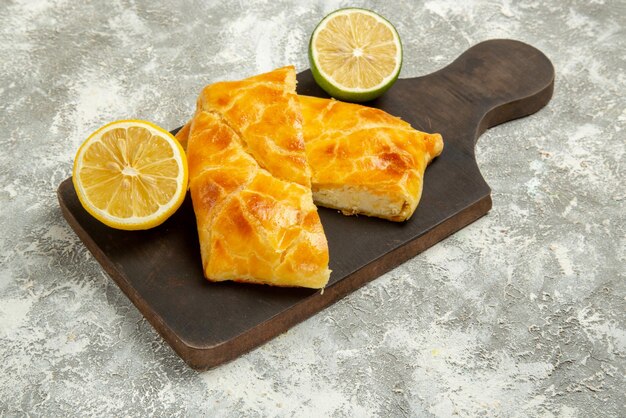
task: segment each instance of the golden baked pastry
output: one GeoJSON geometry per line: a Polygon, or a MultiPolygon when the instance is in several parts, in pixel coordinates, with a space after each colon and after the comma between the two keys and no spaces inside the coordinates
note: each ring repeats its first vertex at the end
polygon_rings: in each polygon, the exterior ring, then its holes
{"type": "MultiPolygon", "coordinates": [[[[312,288],[323,288],[328,281],[330,272],[328,268],[329,255],[326,238],[309,188],[296,182],[282,179],[262,167],[250,149],[248,139],[231,127],[230,120],[218,113],[199,110],[190,124],[187,151],[191,195],[196,216],[204,273],[210,281],[230,280],[284,286],[298,286],[312,288]]],[[[255,106],[252,97],[246,105],[255,106]]]]}
{"type": "MultiPolygon", "coordinates": [[[[302,134],[302,118],[299,104],[295,93],[296,75],[294,66],[287,66],[239,81],[228,81],[215,83],[205,87],[199,96],[197,102],[197,110],[216,111],[222,114],[232,128],[245,138],[246,147],[260,165],[277,177],[310,187],[310,169],[307,162],[302,134]]],[[[183,147],[186,149],[191,120],[175,135],[183,147]]]]}
{"type": "Polygon", "coordinates": [[[429,134],[415,130],[410,124],[379,109],[327,99],[305,96],[299,96],[303,117],[303,127],[307,158],[312,171],[312,189],[315,202],[319,205],[341,210],[345,214],[363,214],[395,221],[405,221],[414,213],[421,196],[425,169],[432,159],[441,154],[443,147],[442,137],[438,134],[429,134]]]}
{"type": "MultiPolygon", "coordinates": [[[[295,93],[296,75],[294,66],[287,66],[267,73],[258,75],[239,81],[218,82],[207,86],[203,89],[197,101],[197,110],[216,111],[223,115],[228,124],[244,139],[247,151],[253,156],[260,166],[266,169],[276,177],[310,187],[310,169],[307,162],[302,134],[302,117],[297,97],[295,93]]],[[[182,129],[178,137],[183,144],[187,126],[182,129]]]]}

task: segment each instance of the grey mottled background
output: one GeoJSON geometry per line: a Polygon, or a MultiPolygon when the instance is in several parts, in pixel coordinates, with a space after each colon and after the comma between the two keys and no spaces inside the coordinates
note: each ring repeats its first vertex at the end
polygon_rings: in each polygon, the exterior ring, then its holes
{"type": "Polygon", "coordinates": [[[0,355],[0,415],[44,415],[285,416],[549,416],[578,417],[626,415],[625,151],[626,127],[626,3],[622,1],[552,1],[436,0],[404,2],[354,1],[164,2],[119,0],[99,2],[4,0],[0,2],[0,355]],[[173,129],[189,116],[200,87],[214,80],[243,77],[290,63],[305,70],[307,40],[314,26],[328,12],[346,5],[368,6],[388,17],[397,27],[405,45],[404,78],[436,71],[478,41],[500,37],[519,39],[538,47],[552,59],[557,71],[555,98],[535,116],[497,127],[480,138],[477,151],[480,167],[493,190],[494,206],[489,215],[269,343],[231,363],[202,374],[189,369],[162,340],[101,269],[62,218],[55,196],[56,186],[70,174],[73,154],[87,135],[102,124],[120,118],[143,118],[173,129]]]}

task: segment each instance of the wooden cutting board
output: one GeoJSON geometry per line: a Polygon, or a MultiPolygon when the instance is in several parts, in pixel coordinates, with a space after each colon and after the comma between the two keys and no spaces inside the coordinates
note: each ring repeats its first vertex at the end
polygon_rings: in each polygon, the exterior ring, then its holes
{"type": "MultiPolygon", "coordinates": [[[[282,288],[231,283],[209,283],[203,277],[195,219],[189,195],[179,211],[161,226],[148,231],[130,232],[111,229],[92,218],[80,205],[70,178],[62,182],[58,189],[58,197],[64,217],[109,275],[178,354],[194,369],[208,369],[230,360],[267,341],[486,214],[491,207],[490,189],[481,176],[475,160],[474,147],[477,139],[486,129],[504,122],[532,114],[547,104],[553,93],[554,69],[548,58],[535,48],[514,40],[490,40],[472,47],[446,68],[423,77],[399,80],[385,95],[369,104],[402,118],[419,130],[442,133],[445,144],[443,154],[432,163],[426,171],[422,200],[412,218],[403,224],[362,216],[345,217],[334,210],[320,208],[320,216],[329,242],[331,278],[324,292],[297,288],[282,288]]],[[[327,97],[316,85],[309,70],[298,74],[298,93],[327,97]]]]}

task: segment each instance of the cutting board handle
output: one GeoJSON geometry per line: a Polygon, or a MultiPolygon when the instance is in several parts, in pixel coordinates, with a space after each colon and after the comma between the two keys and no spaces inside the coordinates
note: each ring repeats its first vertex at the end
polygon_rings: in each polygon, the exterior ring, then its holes
{"type": "Polygon", "coordinates": [[[534,113],[546,105],[552,97],[555,73],[552,63],[541,51],[529,45],[519,41],[503,39],[495,39],[480,43],[467,50],[448,66],[423,78],[432,81],[437,87],[439,97],[446,97],[447,106],[456,106],[452,113],[457,115],[458,122],[470,126],[477,126],[474,141],[487,129],[496,125],[534,113]]]}

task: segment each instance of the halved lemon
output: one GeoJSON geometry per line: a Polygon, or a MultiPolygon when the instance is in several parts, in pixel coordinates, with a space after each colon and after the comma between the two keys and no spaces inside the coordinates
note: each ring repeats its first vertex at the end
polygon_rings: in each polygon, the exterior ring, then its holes
{"type": "Polygon", "coordinates": [[[180,207],[186,195],[188,176],[187,160],[184,151],[176,139],[167,131],[149,122],[137,120],[121,120],[106,125],[90,135],[80,147],[75,157],[73,171],[73,183],[82,206],[94,217],[110,227],[126,230],[149,229],[162,223],[180,207]]]}
{"type": "Polygon", "coordinates": [[[400,38],[394,26],[383,17],[369,10],[354,8],[347,8],[335,11],[326,16],[314,30],[309,43],[309,59],[313,76],[319,86],[332,96],[341,100],[356,102],[370,101],[381,95],[391,87],[397,79],[402,65],[402,48],[400,38]]]}

